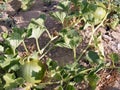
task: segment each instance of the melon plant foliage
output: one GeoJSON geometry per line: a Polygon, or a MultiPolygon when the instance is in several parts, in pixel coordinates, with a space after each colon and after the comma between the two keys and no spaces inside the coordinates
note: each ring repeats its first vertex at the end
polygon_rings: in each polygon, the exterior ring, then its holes
{"type": "MultiPolygon", "coordinates": [[[[28,26],[24,28],[13,27],[11,33],[5,32],[2,33],[2,39],[0,42],[0,90],[17,90],[21,89],[28,90],[40,90],[50,86],[51,85],[55,85],[54,90],[77,90],[76,84],[80,83],[85,82],[87,88],[88,86],[91,90],[95,90],[100,77],[97,74],[100,70],[108,68],[116,68],[120,71],[116,64],[119,62],[120,56],[116,53],[110,53],[109,58],[113,64],[109,65],[105,62],[106,59],[104,53],[104,49],[99,49],[103,46],[99,47],[100,43],[99,38],[101,34],[97,35],[95,34],[99,27],[108,27],[114,30],[119,23],[120,17],[120,4],[119,0],[60,0],[59,4],[56,7],[58,11],[50,12],[50,16],[62,24],[61,30],[55,35],[50,33],[45,25],[46,17],[44,14],[40,15],[37,19],[32,19],[28,26]],[[73,58],[74,60],[71,64],[67,63],[64,65],[59,65],[56,61],[51,59],[47,54],[51,50],[57,47],[66,48],[72,50],[73,54],[73,58]],[[77,50],[78,46],[82,44],[83,39],[80,31],[89,28],[87,27],[91,27],[91,35],[85,48],[81,48],[81,51],[78,55],[77,50]],[[36,50],[31,51],[28,47],[30,46],[26,42],[30,40],[31,39],[35,40],[36,50]],[[42,36],[45,32],[48,36],[49,40],[44,46],[41,46],[41,41],[38,39],[40,38],[43,40],[42,36]],[[85,66],[80,63],[83,60],[88,63],[88,67],[85,66]],[[21,55],[19,48],[23,48],[25,53],[21,55]]],[[[34,3],[34,0],[20,0],[22,5],[21,4],[21,8],[25,11],[30,9],[34,3]]],[[[51,4],[53,0],[43,0],[43,2],[51,4]]],[[[5,0],[6,3],[9,0],[5,0]]]]}

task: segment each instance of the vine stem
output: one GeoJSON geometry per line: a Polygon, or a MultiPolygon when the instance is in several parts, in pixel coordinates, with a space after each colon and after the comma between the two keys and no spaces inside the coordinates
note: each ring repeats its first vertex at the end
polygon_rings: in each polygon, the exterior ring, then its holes
{"type": "Polygon", "coordinates": [[[46,29],[45,29],[50,39],[52,39],[52,35],[51,37],[50,32],[46,29]]]}
{"type": "MultiPolygon", "coordinates": [[[[94,69],[95,68],[91,68],[84,70],[78,73],[73,76],[71,76],[71,77],[67,79],[63,79],[63,82],[67,82],[74,78],[75,77],[81,74],[84,74],[94,69]]],[[[42,84],[49,85],[56,84],[60,84],[61,82],[62,81],[50,82],[52,81],[45,83],[40,83],[42,84]]],[[[114,67],[102,67],[105,68],[107,68],[110,69],[114,67]]],[[[113,68],[120,69],[120,67],[115,67],[113,68]]]]}
{"type": "Polygon", "coordinates": [[[88,44],[86,48],[85,48],[77,59],[76,61],[78,62],[87,50],[91,44],[92,42],[94,33],[99,29],[97,28],[100,28],[103,24],[107,17],[109,13],[110,12],[107,12],[104,18],[99,25],[98,25],[95,29],[93,24],[92,26],[92,33],[88,44]]]}
{"type": "Polygon", "coordinates": [[[76,61],[76,49],[77,48],[73,47],[73,51],[74,57],[74,61],[76,61]]]}
{"type": "Polygon", "coordinates": [[[40,54],[41,56],[42,53],[40,49],[40,44],[39,46],[38,38],[35,38],[36,43],[38,51],[40,54]]]}
{"type": "Polygon", "coordinates": [[[95,69],[93,68],[89,68],[87,69],[86,69],[78,73],[73,76],[72,76],[66,80],[64,82],[68,81],[81,74],[84,74],[89,71],[95,69]]]}
{"type": "Polygon", "coordinates": [[[120,67],[112,66],[108,67],[102,67],[105,69],[120,69],[120,67]]]}
{"type": "Polygon", "coordinates": [[[59,37],[57,36],[56,36],[52,38],[51,39],[44,47],[45,48],[42,48],[41,52],[43,53],[45,49],[49,46],[51,42],[57,38],[59,37]]]}
{"type": "Polygon", "coordinates": [[[39,59],[41,60],[53,47],[51,47],[44,53],[43,53],[46,48],[51,44],[51,42],[57,38],[59,37],[57,36],[55,37],[53,37],[42,50],[42,54],[39,59]]]}
{"type": "MultiPolygon", "coordinates": [[[[62,82],[67,82],[74,78],[75,77],[81,74],[83,74],[89,71],[94,69],[95,68],[91,68],[84,70],[80,72],[75,75],[70,77],[71,78],[65,79],[64,78],[62,82]]],[[[56,84],[60,84],[61,82],[62,81],[50,82],[52,81],[45,83],[40,83],[42,84],[49,85],[56,84]]]]}
{"type": "Polygon", "coordinates": [[[23,45],[26,52],[29,53],[29,52],[26,46],[25,41],[23,41],[23,45]]]}

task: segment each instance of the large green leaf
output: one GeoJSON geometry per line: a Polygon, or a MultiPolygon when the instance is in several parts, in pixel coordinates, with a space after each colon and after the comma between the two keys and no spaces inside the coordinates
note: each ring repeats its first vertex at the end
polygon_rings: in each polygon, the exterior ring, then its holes
{"type": "Polygon", "coordinates": [[[1,56],[0,61],[0,67],[8,71],[12,71],[10,70],[14,71],[17,71],[19,68],[19,58],[18,57],[14,57],[10,55],[6,55],[2,58],[1,56]]]}
{"type": "Polygon", "coordinates": [[[15,52],[15,49],[20,45],[23,40],[18,33],[13,33],[15,34],[11,37],[7,39],[10,43],[10,44],[12,47],[15,52]]]}
{"type": "Polygon", "coordinates": [[[21,64],[20,73],[21,71],[21,75],[25,80],[26,82],[34,84],[37,83],[41,82],[41,81],[43,78],[46,71],[46,67],[41,61],[33,59],[29,59],[31,60],[25,61],[25,62],[22,66],[21,64]]]}
{"type": "Polygon", "coordinates": [[[3,78],[5,81],[5,85],[4,86],[5,90],[11,90],[18,87],[19,85],[23,84],[24,80],[21,78],[17,78],[17,80],[13,72],[11,75],[10,73],[6,73],[3,77],[3,78]]]}
{"type": "Polygon", "coordinates": [[[71,49],[76,48],[79,44],[81,40],[81,38],[77,31],[73,30],[75,29],[69,30],[64,29],[62,30],[61,30],[60,34],[61,38],[57,41],[56,46],[70,48],[71,49]]]}
{"type": "Polygon", "coordinates": [[[57,11],[55,12],[54,12],[51,14],[52,16],[63,24],[65,19],[67,15],[65,12],[61,12],[57,11]]]}
{"type": "Polygon", "coordinates": [[[64,2],[60,2],[57,7],[57,9],[61,9],[60,10],[68,12],[70,8],[69,5],[70,7],[70,1],[62,1],[64,2]]]}
{"type": "Polygon", "coordinates": [[[38,39],[46,29],[46,27],[44,25],[44,18],[41,18],[41,17],[37,19],[32,19],[29,25],[28,24],[28,29],[31,30],[32,30],[31,32],[31,36],[30,34],[29,38],[33,38],[38,39]]]}
{"type": "Polygon", "coordinates": [[[15,50],[21,43],[24,39],[26,35],[26,30],[23,30],[19,28],[13,28],[13,32],[10,34],[6,40],[8,41],[14,52],[15,52],[15,50]]]}

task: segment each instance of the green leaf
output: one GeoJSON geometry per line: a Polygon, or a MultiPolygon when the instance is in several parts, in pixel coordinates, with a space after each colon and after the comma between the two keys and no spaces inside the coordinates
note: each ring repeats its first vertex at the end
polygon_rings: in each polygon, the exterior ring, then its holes
{"type": "Polygon", "coordinates": [[[50,59],[47,60],[47,65],[49,70],[55,70],[56,69],[58,65],[57,62],[50,59]]]}
{"type": "Polygon", "coordinates": [[[76,82],[77,83],[82,81],[83,79],[84,81],[84,74],[81,74],[77,76],[74,78],[75,83],[76,82]]]}
{"type": "Polygon", "coordinates": [[[30,38],[34,38],[38,39],[42,34],[42,33],[46,30],[39,27],[35,29],[34,27],[34,31],[33,29],[32,34],[30,38]]]}
{"type": "Polygon", "coordinates": [[[39,60],[39,57],[38,52],[34,51],[31,55],[28,56],[29,61],[30,59],[39,60]]]}
{"type": "Polygon", "coordinates": [[[87,76],[87,80],[89,81],[89,84],[91,88],[91,90],[95,90],[95,89],[97,85],[97,81],[98,83],[99,77],[95,74],[91,73],[87,76]]]}
{"type": "Polygon", "coordinates": [[[97,64],[101,63],[101,61],[98,54],[96,52],[92,51],[88,51],[88,53],[86,55],[87,60],[91,63],[96,63],[97,64]]]}
{"type": "Polygon", "coordinates": [[[119,20],[118,15],[114,14],[112,18],[112,21],[110,23],[110,27],[114,30],[115,30],[117,25],[119,24],[119,20]]]}
{"type": "Polygon", "coordinates": [[[68,12],[70,8],[69,9],[70,3],[70,1],[63,1],[59,3],[57,7],[57,9],[61,9],[60,10],[68,12]]]}
{"type": "Polygon", "coordinates": [[[13,31],[7,39],[7,40],[11,46],[14,52],[15,52],[15,50],[21,43],[24,39],[26,34],[26,31],[24,30],[19,29],[21,28],[13,28],[13,31]]]}
{"type": "Polygon", "coordinates": [[[36,19],[32,19],[29,25],[28,24],[28,29],[31,30],[31,36],[30,34],[29,38],[33,38],[38,39],[46,29],[46,27],[44,25],[44,19],[40,17],[41,18],[36,19]]]}
{"type": "Polygon", "coordinates": [[[20,72],[22,73],[20,73],[22,77],[23,77],[25,81],[32,84],[39,83],[40,83],[44,76],[46,71],[46,68],[45,63],[44,65],[41,61],[33,59],[31,60],[25,61],[25,62],[22,66],[21,64],[20,72]]]}
{"type": "Polygon", "coordinates": [[[67,16],[65,12],[61,12],[57,11],[58,12],[54,12],[50,15],[52,16],[63,24],[66,17],[67,16]]]}
{"type": "Polygon", "coordinates": [[[69,30],[64,29],[62,30],[61,30],[60,34],[61,38],[56,42],[56,46],[68,48],[72,49],[77,47],[79,44],[81,40],[81,38],[77,31],[73,30],[75,29],[69,30]]]}
{"type": "Polygon", "coordinates": [[[11,67],[10,66],[8,72],[12,71],[16,71],[19,70],[20,67],[19,66],[17,63],[15,64],[16,63],[10,65],[11,67]]]}
{"type": "Polygon", "coordinates": [[[20,34],[15,34],[14,36],[7,39],[10,43],[10,44],[12,47],[13,51],[15,51],[15,50],[21,43],[23,41],[19,35],[20,34]]]}
{"type": "Polygon", "coordinates": [[[66,89],[64,90],[76,90],[74,86],[74,83],[69,83],[66,87],[66,89]]]}
{"type": "Polygon", "coordinates": [[[2,59],[1,59],[0,63],[0,67],[3,68],[8,71],[12,71],[10,70],[17,71],[19,68],[19,58],[18,57],[14,57],[10,55],[4,55],[6,56],[2,59]]]}
{"type": "Polygon", "coordinates": [[[115,63],[118,63],[119,59],[120,61],[120,57],[117,53],[114,53],[110,54],[110,56],[111,60],[115,63]]]}
{"type": "Polygon", "coordinates": [[[6,82],[4,87],[5,89],[6,90],[12,90],[13,88],[17,88],[19,84],[20,85],[23,84],[24,80],[21,78],[17,78],[17,80],[13,72],[11,75],[10,73],[6,73],[3,77],[3,78],[5,81],[6,82]]]}
{"type": "Polygon", "coordinates": [[[75,4],[75,6],[79,5],[79,0],[69,0],[75,4]]]}
{"type": "Polygon", "coordinates": [[[54,80],[62,80],[62,78],[60,72],[59,71],[57,72],[52,73],[52,78],[53,76],[54,80]]]}
{"type": "Polygon", "coordinates": [[[12,55],[13,54],[13,50],[11,45],[10,44],[6,39],[5,41],[0,43],[0,46],[1,44],[4,48],[4,54],[7,54],[12,55]]]}
{"type": "Polygon", "coordinates": [[[27,10],[31,7],[34,2],[34,0],[21,0],[21,4],[23,4],[21,6],[22,10],[26,11],[27,10]]]}
{"type": "Polygon", "coordinates": [[[0,52],[3,52],[4,50],[4,48],[1,44],[0,46],[0,52]]]}
{"type": "Polygon", "coordinates": [[[5,40],[8,36],[8,33],[6,32],[5,31],[2,35],[2,36],[5,40]]]}

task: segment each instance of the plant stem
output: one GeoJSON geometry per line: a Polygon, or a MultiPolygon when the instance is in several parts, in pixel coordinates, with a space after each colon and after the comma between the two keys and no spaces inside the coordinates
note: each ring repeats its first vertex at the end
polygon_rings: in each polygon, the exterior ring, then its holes
{"type": "MultiPolygon", "coordinates": [[[[49,81],[45,83],[40,83],[40,85],[49,85],[56,84],[60,84],[62,82],[58,81],[54,82],[49,81]]],[[[38,86],[39,86],[39,85],[38,84],[38,86]]]]}
{"type": "Polygon", "coordinates": [[[98,25],[95,29],[93,24],[92,26],[92,31],[93,31],[90,38],[89,42],[86,48],[85,48],[77,59],[76,61],[78,62],[87,50],[91,44],[91,41],[92,43],[94,33],[99,29],[97,28],[100,28],[103,24],[107,17],[109,13],[106,13],[105,17],[104,18],[99,25],[98,25]]]}
{"type": "Polygon", "coordinates": [[[120,69],[120,67],[113,66],[107,67],[106,66],[102,68],[109,69],[120,69]]]}
{"type": "Polygon", "coordinates": [[[45,29],[50,39],[52,39],[52,35],[51,37],[50,32],[46,29],[45,29]]]}
{"type": "Polygon", "coordinates": [[[76,61],[76,49],[77,48],[73,47],[73,51],[74,57],[74,61],[76,61]]]}
{"type": "MultiPolygon", "coordinates": [[[[72,79],[77,76],[81,74],[83,74],[95,68],[90,68],[85,70],[84,70],[75,75],[70,77],[71,78],[65,79],[63,79],[62,83],[70,81],[72,79]]],[[[39,84],[49,85],[56,84],[60,84],[61,82],[62,81],[50,82],[52,81],[45,83],[41,83],[39,84]]]]}
{"type": "Polygon", "coordinates": [[[14,57],[16,54],[16,48],[14,48],[13,51],[14,57]]]}
{"type": "Polygon", "coordinates": [[[44,48],[42,48],[41,52],[45,52],[43,51],[49,46],[51,42],[57,38],[58,38],[58,36],[54,36],[56,37],[51,38],[51,40],[46,44],[44,48]]]}
{"type": "Polygon", "coordinates": [[[40,56],[39,60],[41,60],[50,50],[54,47],[49,48],[45,53],[44,53],[40,56]]]}
{"type": "Polygon", "coordinates": [[[23,41],[23,45],[26,52],[29,53],[25,43],[25,41],[23,41]]]}
{"type": "Polygon", "coordinates": [[[64,80],[64,82],[70,81],[72,79],[77,76],[81,74],[84,74],[89,71],[95,69],[93,68],[90,68],[86,69],[78,73],[73,76],[72,76],[69,78],[64,80]]]}
{"type": "Polygon", "coordinates": [[[41,52],[39,43],[38,38],[35,38],[38,51],[40,55],[43,53],[41,52]]]}
{"type": "Polygon", "coordinates": [[[112,66],[115,67],[115,64],[113,60],[112,61],[112,66]]]}
{"type": "MultiPolygon", "coordinates": [[[[95,68],[90,68],[86,69],[80,72],[75,75],[70,77],[71,78],[65,79],[64,78],[63,82],[67,82],[74,78],[75,77],[81,74],[84,74],[88,72],[89,71],[93,70],[95,68]]],[[[61,83],[61,81],[51,82],[52,81],[45,83],[40,83],[42,86],[42,84],[46,85],[59,84],[61,83]]],[[[113,67],[103,67],[105,68],[109,68],[113,69],[113,68],[113,67]]],[[[120,69],[120,67],[114,67],[115,68],[118,69],[120,69]]]]}

